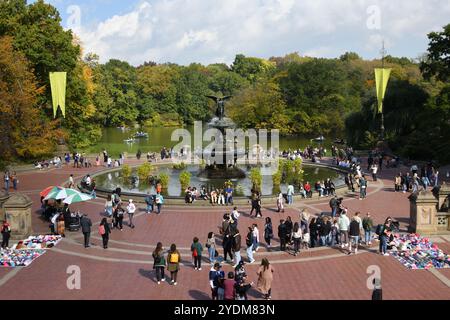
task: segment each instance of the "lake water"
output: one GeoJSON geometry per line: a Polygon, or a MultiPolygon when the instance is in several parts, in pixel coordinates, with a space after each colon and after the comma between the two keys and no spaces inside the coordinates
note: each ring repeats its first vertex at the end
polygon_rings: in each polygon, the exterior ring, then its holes
{"type": "MultiPolygon", "coordinates": [[[[149,138],[136,139],[135,143],[125,143],[124,140],[128,139],[134,135],[138,130],[131,129],[126,132],[118,128],[104,128],[101,140],[87,151],[92,154],[100,154],[105,148],[113,158],[118,158],[120,153],[125,152],[131,155],[135,155],[140,149],[144,157],[147,152],[158,152],[164,147],[169,149],[179,143],[179,141],[171,141],[172,133],[178,128],[151,128],[143,131],[149,134],[149,138]]],[[[280,137],[280,150],[286,150],[290,148],[293,150],[299,148],[304,149],[307,145],[319,146],[319,143],[310,140],[314,137],[305,137],[296,136],[292,137],[280,137]]],[[[330,155],[331,151],[332,138],[324,140],[323,146],[327,149],[327,155],[330,155]]],[[[185,127],[191,134],[194,138],[194,126],[185,127]]],[[[205,147],[211,142],[204,142],[205,147]]]]}

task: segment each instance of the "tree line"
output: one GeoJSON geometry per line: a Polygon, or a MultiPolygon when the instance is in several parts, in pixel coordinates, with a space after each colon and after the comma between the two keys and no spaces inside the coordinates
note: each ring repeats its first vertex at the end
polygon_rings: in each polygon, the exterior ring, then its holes
{"type": "MultiPolygon", "coordinates": [[[[70,30],[64,30],[58,9],[40,0],[28,5],[24,0],[1,0],[0,5],[0,85],[1,139],[0,150],[3,160],[39,158],[52,153],[58,141],[63,137],[72,149],[82,149],[96,143],[101,136],[102,127],[134,125],[138,123],[144,126],[173,126],[188,125],[198,120],[208,121],[214,113],[214,104],[205,95],[233,95],[227,107],[227,115],[243,128],[256,128],[279,129],[283,135],[326,135],[345,139],[356,148],[372,148],[378,139],[379,118],[375,112],[376,96],[373,68],[382,66],[380,60],[367,61],[350,51],[335,59],[323,59],[300,56],[297,52],[267,59],[237,55],[232,65],[220,64],[203,65],[195,63],[185,66],[170,63],[158,64],[150,61],[135,67],[126,62],[114,59],[102,64],[95,53],[84,54],[81,42],[70,30]],[[66,118],[53,119],[49,78],[48,73],[54,71],[67,71],[66,118]]],[[[394,68],[385,101],[386,135],[394,150],[405,156],[421,159],[435,159],[449,162],[449,62],[448,57],[450,25],[441,32],[430,33],[429,53],[419,60],[387,56],[385,60],[386,67],[394,68]]]]}

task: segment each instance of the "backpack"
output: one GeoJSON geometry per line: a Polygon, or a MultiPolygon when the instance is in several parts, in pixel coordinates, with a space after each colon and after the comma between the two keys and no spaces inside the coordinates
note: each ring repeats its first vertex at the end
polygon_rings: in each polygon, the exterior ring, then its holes
{"type": "Polygon", "coordinates": [[[104,235],[106,232],[104,225],[100,225],[98,229],[99,231],[99,233],[100,235],[104,235]]]}
{"type": "Polygon", "coordinates": [[[179,254],[177,253],[171,253],[170,256],[170,263],[179,263],[179,254]]]}
{"type": "Polygon", "coordinates": [[[383,231],[383,227],[385,227],[381,224],[379,224],[376,229],[375,234],[379,236],[381,235],[383,231]]]}

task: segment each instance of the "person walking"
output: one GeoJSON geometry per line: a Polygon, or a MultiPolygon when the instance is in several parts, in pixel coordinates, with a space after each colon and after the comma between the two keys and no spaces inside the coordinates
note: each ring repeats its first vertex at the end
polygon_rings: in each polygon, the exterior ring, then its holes
{"type": "Polygon", "coordinates": [[[340,205],[336,194],[331,200],[330,199],[329,205],[332,211],[331,213],[331,217],[334,219],[335,218],[339,208],[339,204],[340,205]]]}
{"type": "Polygon", "coordinates": [[[280,251],[285,251],[286,249],[286,240],[287,234],[286,225],[284,220],[280,220],[280,224],[278,227],[278,235],[280,243],[280,251]]]}
{"type": "Polygon", "coordinates": [[[107,218],[103,218],[99,226],[99,233],[102,238],[103,246],[104,250],[108,248],[109,235],[111,232],[110,226],[107,220],[107,218]]]}
{"type": "Polygon", "coordinates": [[[366,245],[370,245],[372,244],[371,239],[372,241],[372,235],[373,221],[369,212],[368,212],[366,216],[363,220],[363,222],[362,222],[365,235],[365,243],[366,245]]]}
{"type": "Polygon", "coordinates": [[[69,182],[68,187],[70,189],[74,189],[75,187],[74,179],[73,174],[70,174],[69,178],[69,182]]]}
{"type": "Polygon", "coordinates": [[[107,199],[105,202],[105,213],[108,217],[112,217],[113,213],[113,208],[114,204],[113,203],[112,197],[109,193],[107,199]]]}
{"type": "Polygon", "coordinates": [[[257,224],[253,224],[252,226],[253,232],[253,251],[256,252],[258,251],[259,247],[259,240],[260,242],[259,234],[259,230],[257,224]]]}
{"type": "Polygon", "coordinates": [[[209,280],[212,296],[212,300],[218,300],[218,292],[220,285],[220,281],[225,277],[225,273],[222,269],[221,271],[222,267],[218,262],[214,264],[209,273],[209,280]]]}
{"type": "Polygon", "coordinates": [[[114,220],[113,228],[119,228],[121,232],[123,229],[123,221],[125,212],[121,204],[119,204],[114,212],[113,220],[114,220]]]}
{"type": "Polygon", "coordinates": [[[380,243],[380,247],[379,250],[381,255],[385,256],[389,256],[388,252],[387,254],[387,249],[388,241],[390,234],[390,223],[387,219],[386,221],[382,227],[381,228],[379,236],[380,243]]]}
{"type": "Polygon", "coordinates": [[[367,194],[367,181],[364,175],[362,175],[360,179],[360,198],[358,199],[362,200],[366,198],[367,194]]]}
{"type": "Polygon", "coordinates": [[[239,232],[240,231],[236,229],[233,233],[234,233],[232,237],[233,241],[233,244],[232,249],[234,253],[234,264],[235,262],[234,268],[236,268],[239,264],[241,260],[242,260],[240,251],[241,249],[241,236],[239,232]]]}
{"type": "Polygon", "coordinates": [[[13,190],[16,191],[18,190],[18,182],[19,182],[16,171],[13,171],[13,172],[10,178],[13,184],[13,190]]]}
{"type": "Polygon", "coordinates": [[[360,235],[360,222],[355,218],[357,217],[353,217],[351,222],[349,226],[349,235],[350,239],[349,244],[349,250],[348,254],[350,255],[352,252],[352,247],[354,244],[354,254],[357,254],[358,250],[359,241],[360,235]]]}
{"type": "Polygon", "coordinates": [[[200,271],[202,270],[201,265],[203,249],[203,247],[199,241],[199,240],[196,236],[193,240],[193,242],[191,245],[191,250],[193,259],[194,269],[200,271]]]}
{"type": "Polygon", "coordinates": [[[9,241],[11,233],[11,228],[9,224],[5,219],[2,224],[1,231],[2,237],[2,241],[1,248],[4,249],[9,248],[9,241]]]}
{"type": "Polygon", "coordinates": [[[145,198],[145,202],[146,202],[147,207],[146,211],[148,215],[149,214],[153,213],[154,209],[154,204],[155,200],[154,196],[149,193],[151,192],[148,192],[145,198]]]}
{"type": "Polygon", "coordinates": [[[289,184],[288,187],[287,191],[288,205],[292,205],[293,203],[294,190],[294,186],[291,184],[289,184]]]}
{"type": "Polygon", "coordinates": [[[169,251],[168,256],[168,271],[170,272],[171,276],[171,284],[175,285],[176,287],[177,283],[177,276],[178,274],[180,261],[181,257],[179,252],[177,249],[175,244],[172,244],[169,251]]]}
{"type": "Polygon", "coordinates": [[[136,211],[136,207],[132,199],[129,199],[129,204],[127,206],[127,210],[129,217],[129,224],[130,228],[134,229],[135,227],[135,225],[133,223],[133,218],[136,211]]]}
{"type": "Polygon", "coordinates": [[[254,258],[253,257],[253,241],[254,243],[253,236],[253,231],[252,227],[248,227],[248,232],[246,238],[247,252],[247,256],[250,264],[255,262],[254,258]]]}
{"type": "Polygon", "coordinates": [[[265,221],[264,232],[264,238],[268,248],[272,247],[271,246],[271,241],[273,237],[273,227],[272,222],[270,217],[266,217],[265,221]]]}
{"type": "Polygon", "coordinates": [[[160,192],[158,192],[155,198],[155,199],[154,203],[155,201],[157,208],[157,213],[158,215],[161,214],[161,210],[162,206],[164,203],[164,199],[160,192]]]}
{"type": "Polygon", "coordinates": [[[347,210],[345,209],[341,214],[338,220],[339,227],[340,239],[341,247],[343,248],[348,246],[348,233],[350,222],[350,221],[347,215],[347,210]]]}
{"type": "Polygon", "coordinates": [[[214,264],[216,260],[216,256],[215,255],[216,251],[215,234],[212,232],[211,231],[208,235],[207,240],[205,246],[207,248],[209,256],[210,263],[213,265],[214,264]]]}
{"type": "Polygon", "coordinates": [[[300,247],[302,238],[302,231],[298,222],[297,222],[294,224],[292,237],[294,244],[294,256],[297,256],[300,251],[300,247]]]}
{"type": "Polygon", "coordinates": [[[277,205],[278,211],[276,212],[283,212],[284,214],[284,206],[283,201],[284,203],[284,198],[282,193],[281,191],[278,195],[277,200],[277,205]]]}
{"type": "Polygon", "coordinates": [[[377,180],[377,176],[378,168],[377,164],[373,164],[370,169],[372,174],[372,178],[375,183],[377,180]]]}
{"type": "Polygon", "coordinates": [[[165,259],[163,250],[163,246],[161,242],[158,242],[155,250],[153,251],[152,256],[154,260],[153,268],[155,271],[158,285],[160,285],[161,281],[166,282],[165,275],[166,259],[165,259]]]}
{"type": "Polygon", "coordinates": [[[89,248],[90,246],[90,235],[91,231],[92,223],[91,219],[89,218],[87,214],[84,214],[81,219],[80,222],[81,229],[84,236],[84,246],[85,248],[89,248]]]}
{"type": "Polygon", "coordinates": [[[10,183],[10,173],[9,171],[5,171],[4,176],[4,182],[5,190],[7,194],[9,193],[10,183]]]}
{"type": "Polygon", "coordinates": [[[262,261],[261,265],[257,273],[258,276],[257,287],[263,295],[265,300],[271,300],[272,288],[273,277],[274,269],[270,263],[267,258],[263,258],[262,261]]]}

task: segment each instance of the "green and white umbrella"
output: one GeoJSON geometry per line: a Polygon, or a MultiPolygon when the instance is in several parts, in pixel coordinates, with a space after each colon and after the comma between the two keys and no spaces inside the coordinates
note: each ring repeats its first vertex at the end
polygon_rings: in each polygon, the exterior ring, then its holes
{"type": "Polygon", "coordinates": [[[76,203],[88,201],[93,199],[94,198],[89,195],[78,192],[77,194],[73,194],[67,197],[63,202],[67,204],[71,204],[76,203]]]}
{"type": "Polygon", "coordinates": [[[63,188],[61,189],[53,190],[48,194],[44,200],[53,199],[57,200],[64,199],[65,199],[72,195],[80,194],[80,192],[76,190],[67,188],[63,188]]]}

